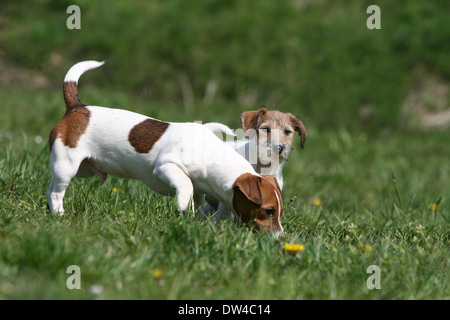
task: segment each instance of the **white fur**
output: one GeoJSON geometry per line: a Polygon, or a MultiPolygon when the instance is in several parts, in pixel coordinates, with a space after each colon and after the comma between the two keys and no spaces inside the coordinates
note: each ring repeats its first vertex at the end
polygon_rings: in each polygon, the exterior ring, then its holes
{"type": "Polygon", "coordinates": [[[92,60],[87,60],[89,61],[83,61],[76,64],[71,67],[67,73],[64,79],[64,82],[73,81],[77,83],[81,75],[85,72],[92,69],[97,68],[103,65],[105,61],[101,62],[92,60]]]}
{"type": "MultiPolygon", "coordinates": [[[[51,146],[50,161],[52,180],[47,192],[48,205],[51,212],[64,213],[63,200],[65,192],[70,182],[75,176],[86,177],[97,175],[104,179],[109,174],[119,177],[136,179],[140,180],[156,192],[167,195],[176,195],[178,208],[185,213],[190,205],[200,207],[204,203],[196,201],[204,198],[204,194],[220,203],[221,213],[216,218],[229,218],[238,212],[234,209],[244,207],[246,203],[233,203],[234,193],[233,186],[242,175],[248,173],[253,176],[241,178],[240,182],[250,181],[254,176],[261,177],[247,160],[237,153],[231,146],[226,144],[214,134],[212,130],[234,135],[230,129],[222,124],[212,123],[204,125],[197,123],[180,123],[166,122],[169,126],[160,129],[160,136],[147,153],[130,142],[130,133],[137,134],[133,129],[137,125],[152,118],[126,110],[108,108],[97,106],[69,106],[68,120],[63,125],[54,129],[55,138],[51,146]],[[72,116],[77,108],[88,109],[87,126],[82,134],[70,128],[72,116]],[[75,145],[64,145],[62,138],[67,134],[64,130],[76,136],[80,134],[75,145]]],[[[83,72],[101,66],[103,62],[85,61],[76,64],[67,73],[65,81],[77,81],[83,72]]],[[[269,187],[266,182],[265,188],[273,188],[277,202],[279,216],[275,230],[277,235],[283,230],[280,221],[282,203],[274,185],[269,187]]],[[[252,190],[256,193],[262,191],[252,190]]]]}
{"type": "Polygon", "coordinates": [[[220,133],[224,133],[228,136],[233,137],[233,140],[227,139],[224,141],[226,145],[230,146],[250,163],[256,171],[257,169],[258,159],[265,167],[261,168],[260,174],[270,175],[276,178],[281,190],[283,187],[283,178],[282,171],[285,161],[280,161],[276,148],[279,144],[275,143],[271,143],[270,149],[258,148],[258,142],[255,134],[252,138],[245,140],[234,140],[235,135],[232,129],[225,125],[220,123],[214,123],[213,127],[205,124],[208,128],[214,132],[220,133]],[[267,154],[273,155],[268,158],[267,154]]]}
{"type": "Polygon", "coordinates": [[[236,136],[232,130],[227,126],[221,123],[213,122],[209,122],[211,123],[205,123],[204,126],[205,126],[212,131],[216,133],[223,133],[227,135],[227,136],[231,136],[235,137],[236,136]]]}
{"type": "MultiPolygon", "coordinates": [[[[235,150],[243,157],[252,164],[253,167],[256,171],[257,163],[258,158],[260,162],[265,161],[264,165],[268,166],[261,168],[261,174],[270,175],[276,178],[281,190],[283,189],[283,177],[282,172],[284,161],[282,163],[279,159],[277,150],[267,150],[263,148],[258,148],[257,146],[258,142],[255,134],[255,138],[250,138],[249,140],[227,141],[226,140],[226,144],[230,146],[235,150]],[[267,157],[268,152],[276,156],[267,157]]],[[[274,142],[271,146],[275,147],[278,145],[274,142]]]]}
{"type": "MultiPolygon", "coordinates": [[[[233,194],[232,185],[239,176],[245,173],[256,174],[250,164],[239,156],[231,147],[225,145],[211,130],[233,135],[232,131],[222,124],[214,123],[203,125],[195,123],[170,123],[165,132],[153,146],[149,153],[138,153],[127,139],[133,127],[150,117],[120,109],[113,109],[96,106],[85,106],[90,112],[89,124],[85,132],[80,138],[75,149],[65,146],[60,138],[55,139],[50,156],[50,162],[52,173],[52,179],[47,195],[50,211],[64,214],[63,200],[66,189],[74,176],[85,177],[96,174],[105,179],[107,174],[141,180],[149,187],[159,193],[170,195],[177,195],[179,210],[186,211],[194,193],[206,194],[222,202],[231,210],[233,194]]],[[[77,81],[85,71],[102,66],[105,62],[91,61],[83,61],[72,66],[66,74],[64,81],[77,81]]]]}
{"type": "Polygon", "coordinates": [[[50,159],[53,176],[51,187],[48,192],[50,210],[63,213],[62,200],[66,186],[74,176],[87,176],[98,173],[110,174],[119,177],[138,179],[142,181],[150,188],[159,193],[169,195],[177,195],[179,210],[186,211],[194,193],[204,193],[224,203],[229,209],[233,209],[232,202],[233,194],[232,185],[241,174],[248,173],[257,174],[249,163],[230,147],[226,145],[204,125],[193,123],[170,123],[163,135],[153,146],[149,153],[137,153],[128,140],[129,131],[139,123],[150,118],[130,111],[93,106],[86,106],[91,115],[86,132],[81,137],[75,149],[63,145],[60,139],[56,139],[51,152],[50,159]],[[78,169],[83,159],[89,159],[89,167],[83,166],[78,169]]]}

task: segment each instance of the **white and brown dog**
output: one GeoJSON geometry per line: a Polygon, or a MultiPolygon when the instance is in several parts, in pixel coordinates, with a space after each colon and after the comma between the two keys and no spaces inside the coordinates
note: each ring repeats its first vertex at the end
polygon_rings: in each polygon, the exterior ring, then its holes
{"type": "Polygon", "coordinates": [[[282,190],[283,186],[283,179],[282,170],[292,151],[293,147],[294,132],[298,132],[300,139],[300,145],[303,150],[307,136],[307,132],[305,126],[299,118],[290,113],[284,113],[277,110],[268,110],[265,108],[260,108],[259,110],[242,112],[241,119],[242,129],[250,140],[232,141],[231,144],[236,151],[247,159],[253,166],[257,173],[274,176],[277,180],[282,190]]]}
{"type": "Polygon", "coordinates": [[[75,64],[66,74],[63,91],[67,109],[65,115],[50,133],[49,142],[52,178],[47,193],[48,205],[51,212],[64,213],[63,200],[66,189],[73,177],[86,177],[97,175],[105,180],[108,173],[115,176],[140,180],[153,190],[164,195],[176,195],[179,210],[186,212],[190,204],[203,205],[195,202],[204,194],[215,199],[241,219],[243,223],[250,224],[259,230],[264,230],[279,234],[283,232],[280,220],[283,212],[282,194],[275,178],[256,173],[250,163],[222,141],[204,125],[193,123],[179,123],[165,122],[125,110],[83,105],[79,100],[77,86],[78,79],[86,71],[101,66],[104,62],[86,61],[75,64]]]}
{"type": "MultiPolygon", "coordinates": [[[[265,108],[260,108],[259,110],[251,111],[246,111],[241,114],[241,119],[242,129],[249,140],[234,140],[236,136],[231,129],[223,125],[219,126],[215,123],[210,129],[218,133],[225,133],[227,136],[226,144],[235,150],[251,164],[256,172],[273,177],[277,180],[280,190],[283,188],[283,177],[282,170],[291,153],[293,148],[294,132],[298,132],[300,139],[300,145],[303,150],[307,136],[307,132],[305,126],[299,118],[290,113],[284,113],[277,110],[269,110],[265,108]],[[230,142],[229,137],[233,137],[230,142]]],[[[215,212],[215,216],[219,218],[223,216],[226,217],[231,214],[221,204],[211,197],[206,196],[207,203],[203,210],[206,214],[211,214],[215,212]]]]}

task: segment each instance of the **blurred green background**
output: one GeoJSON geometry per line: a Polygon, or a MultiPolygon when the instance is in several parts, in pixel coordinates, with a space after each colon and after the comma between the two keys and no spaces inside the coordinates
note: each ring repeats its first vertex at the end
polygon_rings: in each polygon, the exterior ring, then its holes
{"type": "MultiPolygon", "coordinates": [[[[9,87],[30,90],[58,91],[67,69],[76,62],[89,59],[106,60],[106,66],[82,78],[82,85],[96,86],[95,96],[108,94],[112,91],[120,94],[117,103],[140,100],[146,114],[164,117],[168,120],[183,120],[223,121],[233,127],[239,127],[239,112],[263,106],[296,113],[310,129],[331,130],[338,128],[367,131],[371,136],[419,125],[433,126],[422,118],[448,109],[448,79],[450,75],[450,27],[448,23],[449,1],[376,1],[381,10],[381,30],[368,30],[366,8],[374,1],[318,1],[302,0],[280,1],[257,0],[243,1],[230,0],[178,1],[95,1],[29,0],[15,1],[3,0],[0,5],[0,65],[2,91],[9,87]],[[81,30],[69,30],[66,26],[67,8],[72,3],[81,8],[81,30]]],[[[101,103],[103,99],[90,97],[84,103],[101,103]]],[[[83,88],[80,94],[87,94],[83,88]]]]}
{"type": "MultiPolygon", "coordinates": [[[[92,266],[91,274],[104,274],[106,287],[111,272],[133,260],[133,253],[142,264],[133,286],[154,290],[149,283],[147,253],[164,245],[162,239],[173,241],[158,257],[150,260],[152,268],[162,266],[167,259],[167,283],[184,283],[174,297],[214,297],[225,292],[224,298],[251,297],[256,273],[241,271],[259,256],[264,272],[260,273],[263,290],[256,297],[282,297],[332,298],[448,298],[449,191],[450,190],[450,128],[449,79],[450,78],[450,1],[272,0],[61,1],[61,0],[0,0],[0,270],[5,279],[18,279],[17,292],[10,296],[67,297],[68,291],[52,275],[65,265],[64,251],[72,260],[73,246],[87,249],[78,251],[90,257],[95,255],[105,267],[92,266]],[[192,221],[181,229],[174,215],[160,221],[160,206],[146,208],[156,200],[146,188],[134,194],[136,185],[128,181],[110,178],[104,183],[95,178],[73,180],[66,205],[75,213],[60,221],[47,216],[45,191],[50,181],[47,134],[65,113],[61,84],[68,69],[78,61],[93,59],[107,62],[100,68],[83,75],[79,84],[81,101],[86,104],[123,108],[168,121],[221,121],[232,128],[240,128],[240,113],[263,106],[299,115],[308,132],[305,150],[300,150],[298,137],[295,138],[295,149],[284,169],[283,199],[287,212],[283,222],[288,240],[281,240],[281,245],[263,238],[259,243],[270,251],[242,250],[247,255],[241,264],[229,253],[240,246],[229,246],[230,241],[237,241],[247,249],[247,235],[240,240],[230,240],[230,235],[245,235],[245,227],[222,232],[219,241],[192,221]],[[193,276],[187,278],[182,271],[189,256],[179,255],[172,247],[181,246],[191,252],[200,237],[200,248],[211,248],[207,262],[215,266],[206,274],[215,276],[219,264],[219,270],[234,270],[245,280],[232,282],[225,271],[217,286],[202,275],[203,271],[192,266],[193,276]],[[378,296],[362,290],[366,287],[355,270],[374,261],[387,268],[383,289],[378,296]],[[283,241],[292,241],[306,244],[305,260],[286,265],[279,256],[283,241]],[[146,245],[124,245],[113,260],[103,254],[112,242],[120,246],[127,232],[146,245]],[[376,4],[381,8],[381,30],[370,30],[366,26],[368,5],[376,4]],[[70,30],[66,26],[69,4],[81,7],[81,30],[70,30]],[[358,225],[353,248],[343,230],[358,225]],[[362,244],[373,245],[372,256],[355,254],[362,244]],[[272,287],[267,279],[279,275],[286,287],[272,287]],[[44,280],[32,289],[27,285],[36,273],[44,280]],[[111,189],[124,188],[127,192],[111,198],[111,189]],[[75,231],[84,213],[90,217],[75,231]],[[105,227],[118,232],[104,237],[105,227]],[[202,286],[214,288],[206,296],[202,286]],[[20,271],[28,265],[32,275],[20,271]],[[177,236],[167,235],[167,225],[177,236]],[[337,283],[338,295],[330,284],[337,283]],[[300,284],[291,290],[285,290],[293,284],[300,284]]],[[[164,291],[141,296],[137,290],[131,297],[172,296],[164,291]]],[[[162,207],[166,212],[173,213],[170,206],[162,207]]]]}

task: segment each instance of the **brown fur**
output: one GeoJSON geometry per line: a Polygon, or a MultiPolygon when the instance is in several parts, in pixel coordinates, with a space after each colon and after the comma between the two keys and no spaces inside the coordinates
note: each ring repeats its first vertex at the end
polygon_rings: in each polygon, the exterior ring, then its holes
{"type": "Polygon", "coordinates": [[[169,125],[169,123],[153,119],[148,119],[133,127],[129,134],[128,139],[130,143],[138,153],[148,153],[152,148],[154,144],[163,134],[169,125]]]}
{"type": "Polygon", "coordinates": [[[54,127],[50,133],[49,140],[49,148],[51,152],[54,143],[57,138],[61,138],[61,140],[64,146],[68,146],[71,148],[76,148],[78,142],[80,137],[84,134],[88,125],[90,116],[90,112],[87,108],[83,107],[76,107],[78,108],[69,109],[64,116],[60,122],[54,127]]]}
{"type": "MultiPolygon", "coordinates": [[[[300,119],[290,113],[285,113],[275,110],[268,110],[265,108],[260,108],[259,110],[253,111],[246,111],[241,114],[241,121],[243,130],[246,131],[250,129],[254,129],[259,138],[260,132],[265,126],[273,130],[278,129],[280,132],[280,143],[286,146],[292,146],[293,134],[286,134],[288,130],[292,133],[297,130],[301,138],[301,147],[303,150],[307,136],[307,132],[305,127],[300,119]]],[[[267,137],[267,140],[270,140],[270,132],[267,137]]]]}
{"type": "Polygon", "coordinates": [[[84,134],[88,125],[90,116],[90,112],[80,100],[78,95],[77,84],[75,81],[66,81],[63,85],[63,93],[66,106],[66,112],[62,120],[51,130],[49,137],[49,148],[51,152],[55,140],[59,137],[65,146],[72,148],[76,147],[80,137],[84,134]]]}
{"type": "Polygon", "coordinates": [[[280,231],[281,227],[279,224],[279,212],[282,214],[284,209],[282,202],[282,197],[280,189],[276,179],[270,176],[264,176],[260,177],[247,173],[240,176],[233,185],[234,195],[233,202],[233,206],[236,212],[244,223],[252,223],[252,226],[259,230],[272,231],[273,228],[276,231],[280,231]],[[278,211],[278,202],[273,194],[273,190],[277,192],[281,206],[280,211],[278,211]],[[267,215],[266,209],[273,209],[273,216],[271,217],[267,215]],[[263,203],[265,207],[261,207],[263,203]]]}
{"type": "Polygon", "coordinates": [[[84,106],[81,102],[78,95],[77,84],[75,81],[66,81],[68,82],[64,82],[63,89],[64,98],[66,105],[67,110],[81,106],[84,106]]]}
{"type": "Polygon", "coordinates": [[[249,129],[253,129],[258,130],[260,123],[261,118],[269,111],[265,108],[260,108],[259,110],[253,111],[246,111],[241,114],[241,122],[244,132],[248,130],[249,129]]]}

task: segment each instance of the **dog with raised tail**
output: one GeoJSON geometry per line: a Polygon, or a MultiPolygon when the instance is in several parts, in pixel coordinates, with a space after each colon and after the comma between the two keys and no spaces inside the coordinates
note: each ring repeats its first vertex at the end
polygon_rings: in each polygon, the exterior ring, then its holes
{"type": "Polygon", "coordinates": [[[78,80],[84,72],[101,66],[104,62],[92,61],[85,61],[75,64],[66,74],[63,89],[66,106],[66,113],[49,135],[51,182],[47,191],[48,207],[52,213],[64,214],[63,201],[66,190],[73,177],[88,177],[96,175],[103,179],[109,174],[120,177],[140,180],[157,193],[176,196],[178,208],[182,212],[202,206],[202,194],[217,200],[244,223],[252,225],[255,229],[268,231],[279,236],[283,231],[280,220],[283,213],[283,207],[281,191],[276,180],[272,177],[256,173],[251,164],[214,134],[208,127],[197,123],[176,123],[163,121],[125,110],[86,105],[81,102],[78,95],[78,80]]]}

